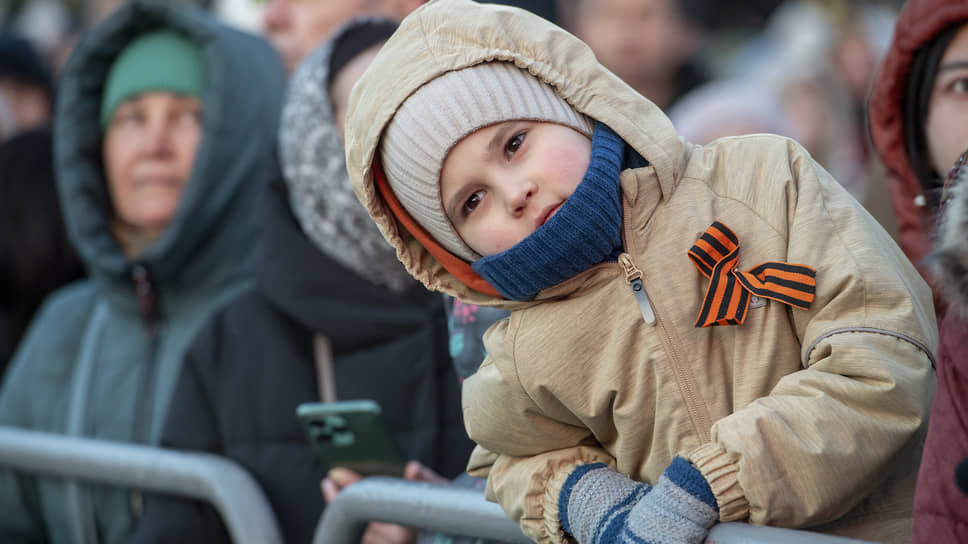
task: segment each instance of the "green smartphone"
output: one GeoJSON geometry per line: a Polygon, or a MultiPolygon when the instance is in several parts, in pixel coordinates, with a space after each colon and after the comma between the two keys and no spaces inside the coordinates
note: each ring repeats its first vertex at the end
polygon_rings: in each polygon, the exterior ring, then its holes
{"type": "Polygon", "coordinates": [[[384,422],[379,405],[374,401],[366,399],[319,403],[305,403],[297,406],[297,417],[301,421],[309,442],[320,462],[329,467],[345,467],[366,476],[374,475],[403,476],[405,460],[384,422]]]}

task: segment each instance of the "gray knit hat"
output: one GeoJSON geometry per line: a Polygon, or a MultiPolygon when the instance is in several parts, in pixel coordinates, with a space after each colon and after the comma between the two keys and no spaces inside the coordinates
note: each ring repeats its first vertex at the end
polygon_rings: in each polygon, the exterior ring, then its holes
{"type": "Polygon", "coordinates": [[[574,129],[591,138],[592,122],[571,107],[548,85],[535,76],[507,62],[488,62],[441,75],[421,87],[402,104],[387,127],[381,145],[380,153],[387,180],[396,197],[411,216],[445,248],[462,259],[472,262],[482,258],[462,240],[445,213],[440,194],[439,179],[443,161],[451,149],[464,137],[478,129],[503,121],[523,119],[557,123],[574,129]]]}

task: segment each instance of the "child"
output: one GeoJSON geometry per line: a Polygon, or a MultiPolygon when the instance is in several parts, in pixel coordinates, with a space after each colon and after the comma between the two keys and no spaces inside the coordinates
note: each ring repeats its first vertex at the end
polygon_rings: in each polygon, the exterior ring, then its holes
{"type": "Polygon", "coordinates": [[[911,499],[921,431],[933,390],[932,359],[937,336],[929,290],[891,239],[853,199],[793,141],[771,136],[737,137],[700,147],[682,141],[659,109],[599,65],[585,44],[551,24],[516,9],[453,0],[428,3],[406,19],[352,91],[346,133],[348,166],[356,192],[409,271],[427,286],[456,296],[466,303],[509,308],[513,314],[491,327],[485,338],[487,359],[463,385],[464,424],[478,446],[468,466],[472,475],[487,476],[487,495],[538,542],[702,541],[714,522],[740,520],[898,542],[910,537],[911,499]]]}

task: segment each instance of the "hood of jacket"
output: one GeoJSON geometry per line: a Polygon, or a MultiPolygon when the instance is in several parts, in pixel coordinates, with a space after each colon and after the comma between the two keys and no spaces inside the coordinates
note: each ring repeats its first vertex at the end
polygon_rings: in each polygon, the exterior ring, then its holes
{"type": "MultiPolygon", "coordinates": [[[[411,232],[398,219],[378,189],[376,179],[382,175],[377,152],[383,131],[401,104],[422,85],[447,72],[490,61],[509,61],[547,83],[578,111],[609,126],[648,161],[655,172],[656,185],[640,190],[655,190],[664,198],[671,194],[684,167],[689,147],[681,140],[663,112],[599,63],[589,47],[571,34],[536,15],[513,7],[477,4],[468,0],[430,1],[408,15],[351,92],[345,136],[347,164],[355,192],[410,273],[430,289],[453,295],[468,303],[512,309],[535,303],[504,300],[494,289],[472,271],[469,265],[432,243],[421,243],[424,234],[411,232]]],[[[538,294],[536,302],[549,295],[546,291],[538,294]]]]}
{"type": "Polygon", "coordinates": [[[921,187],[905,149],[903,107],[908,78],[916,53],[946,28],[960,21],[968,21],[968,2],[941,0],[908,0],[896,23],[892,43],[873,82],[868,108],[871,137],[875,148],[882,161],[899,179],[907,194],[921,194],[921,187]]]}
{"type": "Polygon", "coordinates": [[[362,277],[399,293],[413,286],[415,282],[396,258],[394,249],[387,243],[354,194],[347,172],[343,144],[336,124],[328,91],[329,73],[334,46],[347,33],[367,23],[382,21],[375,16],[366,16],[352,20],[333,33],[332,37],[301,62],[289,81],[279,131],[279,158],[289,195],[289,204],[301,228],[318,249],[362,277]]]}
{"type": "Polygon", "coordinates": [[[147,268],[153,282],[162,291],[205,288],[251,273],[251,239],[256,233],[255,206],[262,193],[252,185],[264,183],[277,169],[273,154],[285,76],[280,60],[274,50],[257,37],[219,24],[196,8],[139,1],[126,4],[103,23],[86,33],[77,45],[62,74],[55,114],[55,169],[68,234],[94,280],[110,295],[131,292],[131,271],[134,263],[125,256],[110,229],[111,207],[101,159],[102,133],[98,117],[106,73],[119,52],[136,36],[157,28],[169,28],[184,34],[200,45],[206,66],[207,85],[203,99],[202,135],[192,170],[173,219],[161,236],[135,259],[147,268]]]}

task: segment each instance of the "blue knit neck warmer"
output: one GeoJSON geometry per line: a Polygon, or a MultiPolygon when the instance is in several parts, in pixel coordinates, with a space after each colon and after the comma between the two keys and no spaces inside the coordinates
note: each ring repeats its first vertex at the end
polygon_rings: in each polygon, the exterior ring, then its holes
{"type": "Polygon", "coordinates": [[[593,133],[590,163],[587,172],[574,192],[548,221],[529,236],[506,251],[480,259],[472,265],[473,269],[506,298],[513,300],[531,300],[539,291],[555,285],[599,263],[616,259],[622,248],[622,209],[619,176],[624,164],[634,168],[648,163],[629,147],[626,160],[626,143],[606,125],[596,122],[593,133]]]}

